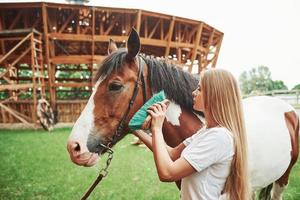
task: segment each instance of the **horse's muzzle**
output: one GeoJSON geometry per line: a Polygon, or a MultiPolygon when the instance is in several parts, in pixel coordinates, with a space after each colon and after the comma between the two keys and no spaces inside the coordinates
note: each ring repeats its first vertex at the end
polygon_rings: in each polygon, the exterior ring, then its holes
{"type": "Polygon", "coordinates": [[[73,163],[74,163],[81,166],[87,166],[87,167],[95,165],[97,162],[99,157],[98,154],[85,151],[86,152],[82,152],[82,149],[79,142],[71,141],[69,141],[67,145],[67,149],[69,153],[71,159],[73,163]]]}

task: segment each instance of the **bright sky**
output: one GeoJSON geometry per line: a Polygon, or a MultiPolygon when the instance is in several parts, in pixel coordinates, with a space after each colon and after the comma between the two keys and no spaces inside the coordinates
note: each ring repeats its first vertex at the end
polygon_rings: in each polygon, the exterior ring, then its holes
{"type": "MultiPolygon", "coordinates": [[[[217,67],[228,69],[238,78],[242,71],[261,65],[268,66],[272,73],[272,80],[281,80],[291,89],[295,85],[300,83],[300,0],[225,0],[171,0],[173,1],[153,0],[91,0],[89,4],[101,6],[131,8],[137,8],[189,18],[203,21],[212,26],[217,28],[225,34],[223,40],[217,64],[217,67]]],[[[62,0],[51,0],[51,2],[66,2],[62,0]]],[[[0,0],[1,3],[9,0],[0,0]]]]}

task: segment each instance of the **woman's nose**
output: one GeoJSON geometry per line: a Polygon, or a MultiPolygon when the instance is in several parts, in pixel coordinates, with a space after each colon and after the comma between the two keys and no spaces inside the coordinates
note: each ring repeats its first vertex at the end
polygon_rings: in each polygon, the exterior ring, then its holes
{"type": "Polygon", "coordinates": [[[194,90],[192,93],[193,98],[194,97],[197,96],[197,90],[194,90]]]}

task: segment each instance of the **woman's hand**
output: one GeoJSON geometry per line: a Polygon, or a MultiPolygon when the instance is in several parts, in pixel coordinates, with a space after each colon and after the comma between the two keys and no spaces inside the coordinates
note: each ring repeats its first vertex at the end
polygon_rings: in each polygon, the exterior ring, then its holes
{"type": "Polygon", "coordinates": [[[148,108],[147,112],[151,115],[152,118],[151,123],[151,132],[154,133],[156,129],[157,130],[161,130],[162,128],[165,117],[165,115],[169,101],[167,100],[165,100],[159,103],[154,104],[148,108]]]}

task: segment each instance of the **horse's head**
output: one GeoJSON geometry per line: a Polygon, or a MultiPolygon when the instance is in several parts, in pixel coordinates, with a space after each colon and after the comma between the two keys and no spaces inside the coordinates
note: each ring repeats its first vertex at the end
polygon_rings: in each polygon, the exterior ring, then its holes
{"type": "MultiPolygon", "coordinates": [[[[96,82],[93,92],[85,108],[76,122],[69,138],[67,146],[71,159],[75,164],[86,166],[91,166],[95,164],[99,155],[103,154],[106,150],[105,146],[109,145],[113,145],[123,137],[128,130],[122,127],[117,133],[117,130],[128,109],[129,102],[132,100],[132,94],[134,93],[134,89],[138,82],[138,72],[141,66],[139,59],[137,58],[140,48],[140,40],[137,32],[133,29],[131,32],[127,42],[127,49],[118,49],[116,45],[111,39],[108,50],[109,54],[107,58],[103,61],[95,78],[96,82]]],[[[142,105],[142,95],[137,95],[133,108],[131,108],[125,120],[127,120],[136,111],[138,107],[142,105]]],[[[141,88],[137,93],[142,94],[141,88]]]]}

